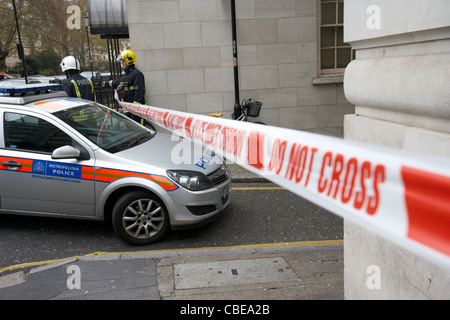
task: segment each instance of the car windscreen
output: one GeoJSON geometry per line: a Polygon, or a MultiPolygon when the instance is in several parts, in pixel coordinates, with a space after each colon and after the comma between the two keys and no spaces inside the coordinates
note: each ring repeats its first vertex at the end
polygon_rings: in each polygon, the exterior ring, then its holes
{"type": "Polygon", "coordinates": [[[106,107],[93,103],[80,106],[53,113],[57,117],[74,128],[84,136],[101,148],[109,152],[114,153],[125,150],[149,140],[155,135],[155,133],[127,117],[123,114],[106,107]]]}

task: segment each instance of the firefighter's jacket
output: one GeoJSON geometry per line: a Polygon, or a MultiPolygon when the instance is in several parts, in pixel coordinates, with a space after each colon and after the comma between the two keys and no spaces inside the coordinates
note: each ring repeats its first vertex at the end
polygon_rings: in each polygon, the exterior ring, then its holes
{"type": "Polygon", "coordinates": [[[63,84],[63,90],[67,93],[69,97],[73,97],[83,99],[94,101],[94,89],[92,81],[78,74],[74,74],[67,79],[63,81],[62,86],[63,84]]]}
{"type": "MultiPolygon", "coordinates": [[[[117,79],[109,81],[109,85],[113,88],[116,89],[120,88],[121,92],[123,89],[124,95],[120,98],[125,102],[146,104],[145,89],[145,82],[144,75],[133,65],[132,65],[125,69],[125,75],[117,79]]],[[[119,93],[120,96],[120,90],[119,93]]]]}

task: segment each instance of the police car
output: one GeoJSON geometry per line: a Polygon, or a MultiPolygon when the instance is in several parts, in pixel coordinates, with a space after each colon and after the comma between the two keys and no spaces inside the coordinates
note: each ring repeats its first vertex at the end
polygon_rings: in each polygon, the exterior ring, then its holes
{"type": "Polygon", "coordinates": [[[173,161],[173,148],[180,142],[167,135],[159,133],[140,125],[122,114],[92,101],[70,98],[60,89],[60,85],[43,84],[0,88],[0,214],[9,214],[57,217],[112,221],[113,228],[121,239],[132,245],[146,245],[161,239],[169,230],[192,227],[205,224],[217,216],[230,202],[230,173],[222,159],[210,151],[198,157],[211,159],[200,166],[195,165],[199,161],[173,161]]]}

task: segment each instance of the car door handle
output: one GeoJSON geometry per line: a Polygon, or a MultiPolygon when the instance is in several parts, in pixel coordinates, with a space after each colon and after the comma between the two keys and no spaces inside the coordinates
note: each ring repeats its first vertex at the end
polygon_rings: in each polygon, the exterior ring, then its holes
{"type": "Polygon", "coordinates": [[[7,168],[12,170],[16,170],[22,167],[22,164],[21,164],[16,161],[10,160],[7,162],[1,162],[2,166],[7,167],[7,168]]]}

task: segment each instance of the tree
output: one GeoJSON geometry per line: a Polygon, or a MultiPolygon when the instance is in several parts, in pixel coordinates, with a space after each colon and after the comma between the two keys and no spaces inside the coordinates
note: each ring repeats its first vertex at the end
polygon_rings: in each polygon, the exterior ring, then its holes
{"type": "MultiPolygon", "coordinates": [[[[72,5],[79,7],[81,17],[88,12],[88,0],[15,0],[20,27],[22,41],[26,52],[29,56],[33,56],[42,51],[53,51],[57,56],[62,57],[69,55],[74,55],[81,62],[84,69],[89,69],[89,55],[85,28],[81,20],[79,28],[69,29],[67,25],[67,21],[70,17],[70,13],[67,12],[67,8],[72,5]]],[[[6,70],[5,58],[9,55],[17,52],[16,47],[17,40],[15,23],[12,5],[12,0],[0,0],[0,5],[2,9],[0,12],[0,70],[6,70]]],[[[90,36],[90,42],[94,61],[99,60],[100,53],[107,52],[105,40],[101,40],[99,36],[90,36]]],[[[57,73],[61,74],[61,69],[57,73]]],[[[59,60],[57,64],[59,68],[59,60]]]]}
{"type": "Polygon", "coordinates": [[[83,34],[80,24],[80,29],[69,29],[67,26],[68,15],[66,11],[70,4],[79,6],[82,12],[87,11],[87,1],[75,1],[47,0],[43,1],[35,0],[21,0],[27,2],[27,11],[25,17],[27,24],[25,28],[24,35],[30,42],[34,44],[31,49],[36,50],[40,49],[44,50],[53,49],[62,56],[66,56],[71,54],[80,57],[81,49],[83,45],[83,34]]]}
{"type": "MultiPolygon", "coordinates": [[[[34,58],[26,55],[25,60],[25,67],[27,71],[27,76],[31,75],[38,74],[38,67],[34,58]]],[[[24,77],[22,62],[18,62],[14,67],[9,70],[9,72],[15,74],[19,74],[24,77]]]]}
{"type": "MultiPolygon", "coordinates": [[[[0,70],[6,70],[6,57],[10,54],[11,50],[15,45],[15,39],[16,29],[13,11],[12,2],[4,0],[0,0],[0,5],[2,9],[0,12],[0,70]]],[[[17,7],[17,11],[21,13],[22,7],[20,3],[17,7]]]]}
{"type": "Polygon", "coordinates": [[[53,50],[45,50],[40,52],[35,55],[34,56],[35,59],[39,69],[39,73],[44,75],[48,75],[48,76],[57,74],[61,72],[60,67],[60,63],[62,59],[62,57],[54,52],[53,50]]]}

